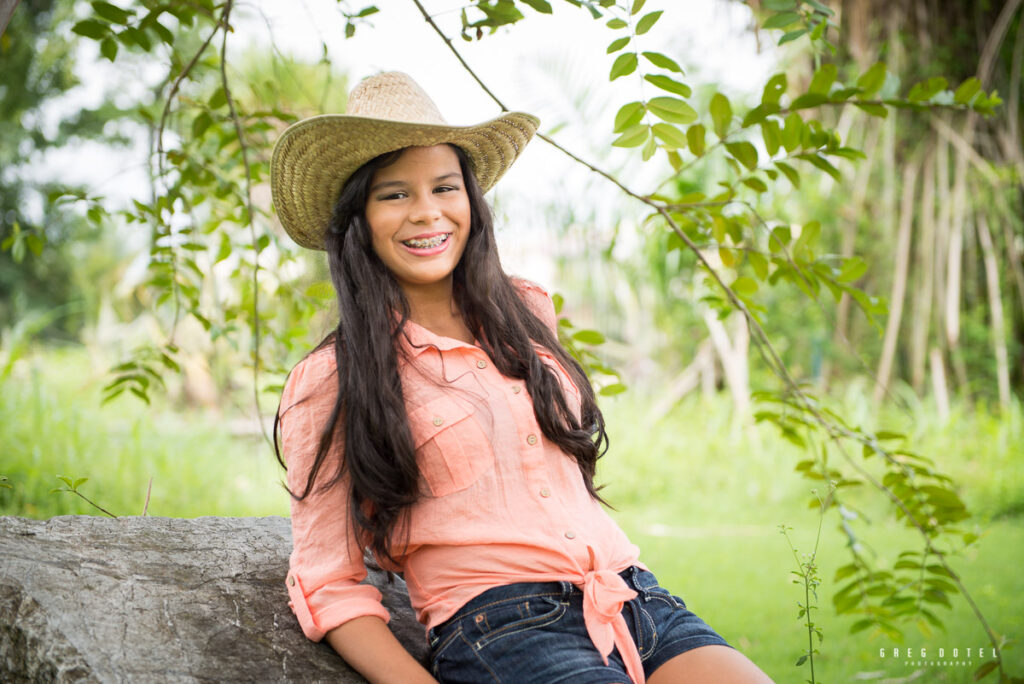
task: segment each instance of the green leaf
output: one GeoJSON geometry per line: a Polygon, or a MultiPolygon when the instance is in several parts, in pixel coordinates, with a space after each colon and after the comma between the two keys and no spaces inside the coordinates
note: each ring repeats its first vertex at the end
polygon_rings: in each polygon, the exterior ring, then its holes
{"type": "Polygon", "coordinates": [[[885,106],[877,103],[864,103],[855,101],[853,104],[870,115],[882,118],[886,118],[888,114],[888,111],[885,106]]]}
{"type": "Polygon", "coordinates": [[[806,155],[800,155],[799,158],[804,159],[816,167],[826,172],[836,181],[841,181],[841,174],[828,160],[821,156],[816,154],[810,154],[806,155]]]}
{"type": "Polygon", "coordinates": [[[660,68],[667,69],[674,72],[681,73],[683,72],[682,68],[673,60],[665,55],[657,52],[646,51],[641,53],[646,59],[654,65],[660,68]]]}
{"type": "Polygon", "coordinates": [[[695,156],[699,157],[703,155],[705,151],[705,144],[706,130],[704,126],[698,123],[689,127],[687,131],[687,137],[688,147],[695,156]]]}
{"type": "Polygon", "coordinates": [[[814,74],[806,92],[827,95],[836,79],[837,75],[837,68],[835,64],[827,63],[821,66],[814,74]]]}
{"type": "Polygon", "coordinates": [[[219,87],[208,100],[208,106],[212,109],[216,109],[226,105],[227,99],[225,91],[223,87],[219,87]]]}
{"type": "Polygon", "coordinates": [[[782,132],[782,143],[788,154],[791,153],[800,146],[804,124],[802,119],[799,114],[795,112],[791,112],[786,118],[782,132]]]}
{"type": "Polygon", "coordinates": [[[196,139],[201,138],[203,134],[209,127],[212,123],[212,119],[209,113],[204,110],[192,120],[192,136],[196,139]]]}
{"type": "Polygon", "coordinates": [[[618,30],[627,27],[628,25],[624,20],[617,18],[612,18],[606,23],[607,27],[614,30],[618,30]]]}
{"type": "Polygon", "coordinates": [[[797,6],[797,0],[763,0],[762,4],[765,9],[775,11],[780,11],[795,10],[797,6]]]}
{"type": "Polygon", "coordinates": [[[634,0],[630,12],[631,15],[635,15],[639,13],[642,9],[645,4],[646,0],[634,0]]]}
{"type": "Polygon", "coordinates": [[[607,50],[606,49],[607,54],[611,54],[620,50],[624,47],[630,42],[631,38],[630,36],[621,37],[616,39],[609,44],[607,50]]]}
{"type": "Polygon", "coordinates": [[[792,11],[787,11],[776,14],[768,18],[763,25],[763,29],[769,29],[784,28],[800,21],[800,15],[792,11]]]}
{"type": "Polygon", "coordinates": [[[744,117],[741,126],[745,128],[761,123],[770,115],[777,113],[780,109],[778,104],[759,104],[748,112],[744,117]]]}
{"type": "Polygon", "coordinates": [[[954,94],[954,102],[960,104],[969,105],[975,96],[980,91],[981,83],[977,77],[971,77],[964,81],[956,90],[954,94]]]}
{"type": "Polygon", "coordinates": [[[775,155],[781,147],[781,129],[778,121],[774,119],[762,121],[761,125],[762,137],[764,141],[768,155],[771,156],[775,155]]]}
{"type": "Polygon", "coordinates": [[[644,76],[644,79],[659,88],[666,91],[686,97],[690,97],[692,93],[692,89],[687,85],[677,81],[667,76],[661,75],[655,75],[649,74],[644,76]]]}
{"type": "Polygon", "coordinates": [[[839,282],[846,283],[851,283],[861,278],[867,270],[868,264],[860,257],[855,256],[845,260],[839,274],[836,278],[839,282]]]}
{"type": "Polygon", "coordinates": [[[686,147],[687,143],[687,137],[685,133],[675,126],[665,123],[655,123],[652,128],[654,135],[663,141],[668,149],[682,149],[686,147]]]}
{"type": "Polygon", "coordinates": [[[738,294],[744,297],[748,297],[756,293],[759,287],[757,281],[747,276],[740,276],[729,286],[738,294]]]}
{"type": "Polygon", "coordinates": [[[614,80],[618,78],[632,73],[636,70],[638,62],[637,55],[631,51],[618,56],[614,62],[609,75],[609,80],[614,80]]]}
{"type": "Polygon", "coordinates": [[[101,54],[111,62],[115,60],[118,50],[118,44],[112,37],[106,37],[101,41],[100,48],[101,54]]]}
{"type": "Polygon", "coordinates": [[[911,88],[907,96],[907,100],[911,102],[922,102],[928,100],[946,88],[947,82],[944,77],[933,77],[916,84],[911,88]]]}
{"type": "Polygon", "coordinates": [[[795,666],[798,666],[797,667],[801,666],[807,661],[808,657],[807,655],[803,655],[796,661],[795,666]]]}
{"type": "Polygon", "coordinates": [[[698,116],[697,112],[688,104],[681,99],[670,97],[654,97],[647,103],[648,111],[665,121],[672,123],[688,124],[697,120],[698,116]]]}
{"type": "Polygon", "coordinates": [[[792,110],[796,110],[816,107],[824,103],[828,102],[828,96],[818,93],[805,93],[794,100],[790,107],[792,110]]]}
{"type": "Polygon", "coordinates": [[[617,113],[615,118],[613,132],[619,133],[637,124],[642,120],[645,110],[644,106],[642,102],[631,102],[622,106],[617,113]]]}
{"type": "Polygon", "coordinates": [[[600,345],[605,342],[605,338],[602,333],[594,330],[581,330],[573,334],[572,339],[578,342],[589,345],[600,345]]]}
{"type": "Polygon", "coordinates": [[[619,383],[613,383],[600,389],[598,393],[602,396],[614,396],[625,392],[627,389],[626,385],[619,383]]]}
{"type": "Polygon", "coordinates": [[[785,73],[779,73],[772,76],[767,82],[763,90],[761,104],[778,104],[787,87],[788,82],[785,73]]]}
{"type": "Polygon", "coordinates": [[[809,29],[803,28],[785,33],[779,40],[777,44],[780,46],[793,41],[799,38],[807,33],[809,29]]]}
{"type": "Polygon", "coordinates": [[[657,143],[653,135],[648,137],[642,149],[642,161],[648,161],[653,157],[657,149],[657,143]]]}
{"type": "Polygon", "coordinates": [[[720,93],[716,92],[711,98],[709,106],[715,132],[720,139],[725,139],[732,117],[732,110],[730,102],[727,97],[720,93]]]}
{"type": "Polygon", "coordinates": [[[642,144],[646,141],[649,134],[649,129],[647,125],[643,124],[638,124],[624,130],[622,134],[616,140],[612,142],[612,146],[623,147],[636,147],[642,144]]]}
{"type": "Polygon", "coordinates": [[[658,10],[645,15],[637,22],[635,30],[635,35],[643,35],[649,31],[659,19],[663,12],[662,10],[658,10]]]}
{"type": "Polygon", "coordinates": [[[73,481],[75,482],[71,485],[71,489],[76,489],[81,485],[88,481],[89,478],[85,477],[87,478],[79,478],[73,481]]]}
{"type": "Polygon", "coordinates": [[[763,193],[767,191],[767,185],[759,178],[755,176],[749,176],[740,180],[743,184],[759,193],[763,193]]]}
{"type": "Polygon", "coordinates": [[[95,13],[99,16],[113,23],[123,25],[127,25],[132,16],[131,13],[108,2],[94,1],[91,5],[95,13]]]}
{"type": "Polygon", "coordinates": [[[726,148],[733,157],[734,157],[749,170],[753,170],[757,166],[758,156],[756,148],[750,143],[743,141],[726,144],[726,148]]]}
{"type": "Polygon", "coordinates": [[[765,280],[768,275],[768,260],[761,252],[752,251],[747,252],[747,258],[751,265],[758,279],[765,280]]]}
{"type": "Polygon", "coordinates": [[[102,39],[110,34],[110,30],[108,25],[102,22],[94,20],[85,20],[77,23],[71,28],[72,32],[82,36],[96,40],[102,39]]]}
{"type": "Polygon", "coordinates": [[[539,13],[549,14],[553,13],[550,3],[545,0],[521,0],[526,4],[539,13]]]}
{"type": "Polygon", "coordinates": [[[863,90],[862,96],[866,98],[875,94],[881,89],[885,82],[886,78],[887,68],[885,62],[877,62],[862,74],[858,79],[856,85],[863,90]]]}

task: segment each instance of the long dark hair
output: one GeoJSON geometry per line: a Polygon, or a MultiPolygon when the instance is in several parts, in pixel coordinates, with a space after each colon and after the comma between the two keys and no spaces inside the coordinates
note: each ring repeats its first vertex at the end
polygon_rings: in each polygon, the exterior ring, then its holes
{"type": "MultiPolygon", "coordinates": [[[[367,534],[375,557],[394,562],[392,532],[407,533],[404,514],[420,496],[419,473],[398,368],[400,340],[410,309],[400,285],[374,251],[365,208],[374,172],[397,161],[402,149],[375,158],[357,170],[346,182],[334,207],[325,245],[339,308],[339,324],[317,347],[333,346],[337,363],[338,391],[333,410],[321,434],[318,449],[303,492],[290,494],[300,501],[311,491],[335,439],[343,440],[343,465],[337,473],[324,473],[322,487],[332,487],[348,476],[350,514],[356,530],[367,534]]],[[[566,352],[550,329],[532,313],[501,266],[496,247],[492,215],[464,152],[455,146],[471,211],[471,229],[464,252],[453,273],[453,298],[469,329],[502,375],[523,380],[533,402],[536,419],[545,436],[576,461],[590,495],[601,501],[594,485],[596,462],[608,447],[605,426],[590,382],[580,365],[566,352]],[[580,418],[573,413],[555,373],[538,358],[532,342],[547,348],[567,371],[581,395],[580,418]]]]}

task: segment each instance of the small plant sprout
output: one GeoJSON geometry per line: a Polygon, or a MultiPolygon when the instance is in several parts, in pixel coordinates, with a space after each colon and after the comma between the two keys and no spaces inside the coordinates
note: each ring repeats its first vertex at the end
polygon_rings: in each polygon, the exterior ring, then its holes
{"type": "Polygon", "coordinates": [[[816,557],[819,545],[824,514],[828,510],[835,483],[831,481],[828,495],[823,500],[815,489],[812,493],[820,503],[817,534],[812,551],[808,554],[799,554],[788,534],[793,528],[780,523],[779,531],[785,538],[794,556],[798,569],[790,572],[795,576],[792,580],[793,584],[804,585],[804,602],[797,602],[799,610],[797,620],[803,619],[808,636],[807,649],[797,660],[795,664],[798,668],[808,663],[811,677],[807,680],[810,684],[817,684],[814,666],[814,656],[820,652],[815,647],[815,636],[819,645],[823,642],[823,632],[814,621],[812,611],[817,610],[818,597],[817,589],[821,582],[818,572],[816,557]]]}
{"type": "Polygon", "coordinates": [[[78,496],[92,506],[108,516],[114,518],[119,517],[88,498],[77,489],[89,479],[83,478],[74,479],[63,476],[56,476],[60,480],[67,486],[55,488],[50,493],[66,492],[74,494],[78,496]]]}

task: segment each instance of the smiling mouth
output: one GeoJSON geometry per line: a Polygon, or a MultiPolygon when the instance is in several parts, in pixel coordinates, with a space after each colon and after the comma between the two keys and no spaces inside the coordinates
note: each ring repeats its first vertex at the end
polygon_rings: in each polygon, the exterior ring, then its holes
{"type": "Polygon", "coordinates": [[[427,238],[419,239],[411,239],[402,241],[402,244],[415,249],[428,249],[437,247],[445,243],[450,237],[452,233],[444,233],[427,238]]]}

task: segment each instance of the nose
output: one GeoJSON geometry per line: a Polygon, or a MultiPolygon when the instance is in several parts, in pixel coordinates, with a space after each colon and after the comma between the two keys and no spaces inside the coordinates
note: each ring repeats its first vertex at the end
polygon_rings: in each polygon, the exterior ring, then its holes
{"type": "Polygon", "coordinates": [[[410,221],[416,224],[430,224],[441,218],[441,212],[439,204],[436,198],[432,193],[428,193],[419,197],[412,206],[410,212],[410,221]]]}

